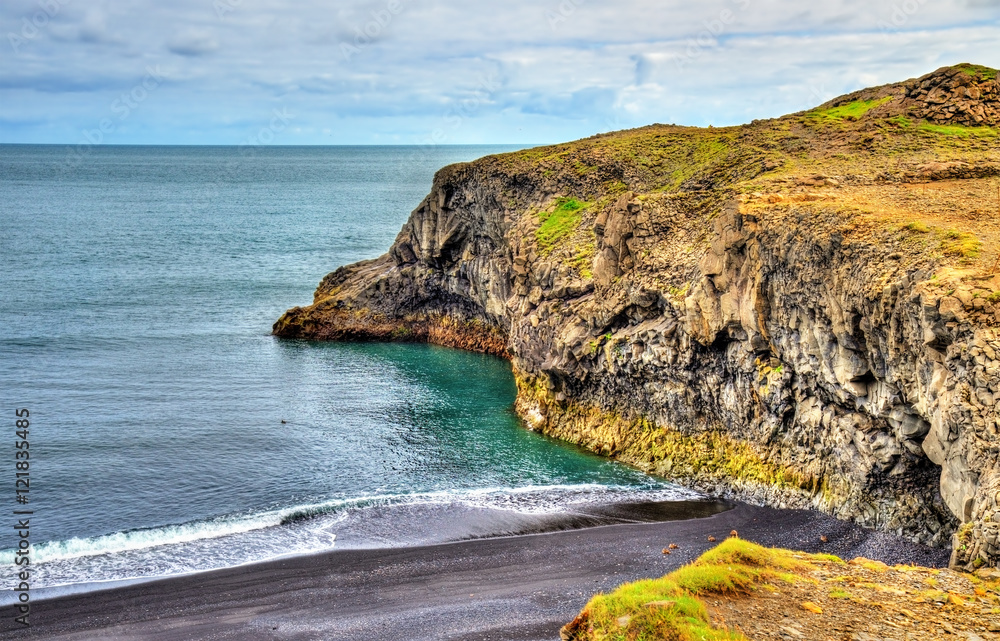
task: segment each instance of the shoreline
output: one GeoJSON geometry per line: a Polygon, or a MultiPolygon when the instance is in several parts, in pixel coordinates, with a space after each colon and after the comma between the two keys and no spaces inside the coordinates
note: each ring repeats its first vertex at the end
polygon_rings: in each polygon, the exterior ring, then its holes
{"type": "MultiPolygon", "coordinates": [[[[635,501],[615,501],[577,505],[575,509],[558,512],[529,513],[509,512],[500,508],[472,507],[455,504],[401,504],[367,509],[368,514],[354,522],[340,523],[342,530],[335,545],[320,549],[286,552],[224,566],[191,569],[170,574],[134,576],[32,587],[32,603],[123,588],[139,584],[187,577],[298,558],[307,558],[339,551],[404,549],[491,539],[530,536],[632,523],[648,523],[698,519],[733,509],[732,501],[704,497],[694,497],[686,499],[635,501]],[[385,529],[391,525],[408,533],[388,544],[385,529]],[[371,528],[372,520],[386,523],[381,527],[371,528]],[[446,524],[437,519],[446,514],[451,521],[446,524]],[[488,528],[477,533],[473,523],[488,528]],[[426,532],[432,529],[437,535],[428,537],[426,532]]],[[[16,593],[0,592],[0,608],[16,605],[16,593]]],[[[269,527],[275,531],[287,525],[269,527]]]]}
{"type": "Polygon", "coordinates": [[[652,523],[620,524],[526,535],[468,540],[414,547],[336,550],[314,555],[298,556],[43,600],[33,604],[30,631],[14,625],[11,606],[3,607],[0,639],[255,639],[410,640],[509,639],[513,641],[556,640],[560,626],[572,619],[593,594],[639,578],[660,576],[690,561],[714,545],[706,539],[711,535],[721,540],[734,528],[743,538],[767,545],[850,557],[862,555],[889,563],[947,564],[947,552],[910,543],[889,534],[865,530],[816,512],[765,508],[736,503],[733,509],[704,518],[652,523]],[[681,548],[667,557],[660,551],[672,542],[681,548]]]}
{"type": "MultiPolygon", "coordinates": [[[[209,528],[207,536],[185,539],[185,532],[201,532],[203,525],[218,522],[225,526],[230,516],[154,528],[130,530],[86,539],[40,543],[33,592],[33,601],[73,592],[87,592],[136,580],[157,580],[297,556],[318,554],[338,549],[410,547],[470,539],[575,529],[616,522],[672,520],[705,516],[725,508],[726,503],[667,483],[659,487],[588,484],[460,489],[363,497],[336,502],[338,509],[326,509],[327,504],[295,506],[248,515],[243,519],[264,524],[228,532],[209,528]],[[65,544],[80,543],[86,553],[58,557],[65,544]],[[165,532],[166,538],[148,535],[165,532]]],[[[0,593],[0,608],[14,602],[15,595],[0,593]]]]}

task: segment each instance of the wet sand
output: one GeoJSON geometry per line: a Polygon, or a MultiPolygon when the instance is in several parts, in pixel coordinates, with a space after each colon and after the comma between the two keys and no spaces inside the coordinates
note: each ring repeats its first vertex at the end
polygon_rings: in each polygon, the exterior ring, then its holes
{"type": "Polygon", "coordinates": [[[696,520],[611,525],[578,530],[394,549],[346,550],[293,558],[36,602],[32,607],[30,631],[13,623],[13,607],[3,608],[0,639],[121,640],[155,639],[164,640],[278,639],[348,641],[435,641],[440,640],[557,641],[559,628],[573,617],[595,592],[611,590],[622,582],[665,574],[709,549],[708,535],[723,538],[736,528],[742,537],[765,545],[832,553],[849,559],[859,555],[888,562],[939,566],[947,562],[947,552],[910,544],[888,534],[871,532],[814,512],[768,509],[739,504],[729,511],[696,520]],[[667,557],[660,551],[671,542],[681,548],[667,557]]]}

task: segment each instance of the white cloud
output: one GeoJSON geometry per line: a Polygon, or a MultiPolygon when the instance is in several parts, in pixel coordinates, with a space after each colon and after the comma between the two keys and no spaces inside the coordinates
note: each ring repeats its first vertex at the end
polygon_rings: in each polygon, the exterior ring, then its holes
{"type": "Polygon", "coordinates": [[[277,143],[422,142],[436,131],[445,129],[447,142],[548,142],[657,121],[691,124],[731,124],[803,109],[865,85],[899,80],[964,60],[1000,67],[1000,1],[984,0],[842,0],[806,5],[790,0],[710,0],[696,4],[671,1],[519,0],[483,2],[392,0],[341,2],[258,0],[136,0],[128,2],[61,0],[64,8],[28,38],[20,32],[41,6],[31,0],[8,0],[0,9],[0,141],[62,141],[104,116],[113,100],[141,79],[148,65],[160,65],[167,80],[131,116],[128,131],[110,142],[196,142],[237,143],[273,108],[284,105],[296,112],[296,124],[277,143]],[[15,51],[9,34],[22,39],[15,51]]]}

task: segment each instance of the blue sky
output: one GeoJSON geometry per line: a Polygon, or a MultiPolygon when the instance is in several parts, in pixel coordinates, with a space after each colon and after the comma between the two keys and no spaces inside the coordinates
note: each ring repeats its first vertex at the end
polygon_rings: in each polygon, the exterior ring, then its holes
{"type": "Polygon", "coordinates": [[[517,0],[478,2],[451,0],[290,1],[268,0],[2,0],[0,20],[0,142],[143,144],[388,144],[548,143],[657,122],[702,125],[736,124],[805,109],[852,90],[921,75],[939,67],[965,61],[1000,67],[1000,0],[830,0],[823,2],[740,0],[675,1],[517,0]]]}

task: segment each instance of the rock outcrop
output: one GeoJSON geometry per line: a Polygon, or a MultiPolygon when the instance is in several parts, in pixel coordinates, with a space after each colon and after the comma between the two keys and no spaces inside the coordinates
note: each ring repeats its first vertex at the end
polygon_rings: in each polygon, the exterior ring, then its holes
{"type": "Polygon", "coordinates": [[[938,70],[925,76],[898,84],[861,90],[838,98],[822,106],[835,108],[859,100],[879,101],[890,96],[897,99],[874,105],[873,115],[902,115],[944,126],[950,125],[971,126],[995,126],[1000,124],[1000,84],[996,70],[975,65],[963,64],[938,70]]]}
{"type": "Polygon", "coordinates": [[[954,544],[956,564],[996,564],[1000,556],[1000,421],[1000,278],[991,274],[1000,228],[994,177],[1000,174],[995,153],[996,72],[963,64],[920,79],[861,92],[814,111],[733,128],[703,130],[661,125],[444,168],[385,256],[339,269],[321,282],[311,307],[292,309],[274,325],[280,336],[346,340],[426,340],[510,357],[518,383],[517,410],[528,426],[662,475],[723,495],[779,506],[810,507],[936,545],[954,544]],[[959,134],[924,127],[924,123],[958,128],[959,134]]]}
{"type": "Polygon", "coordinates": [[[996,125],[1000,120],[1000,86],[995,71],[971,66],[960,66],[927,75],[906,86],[906,97],[914,103],[910,113],[916,117],[942,124],[951,123],[965,125],[996,125]]]}

